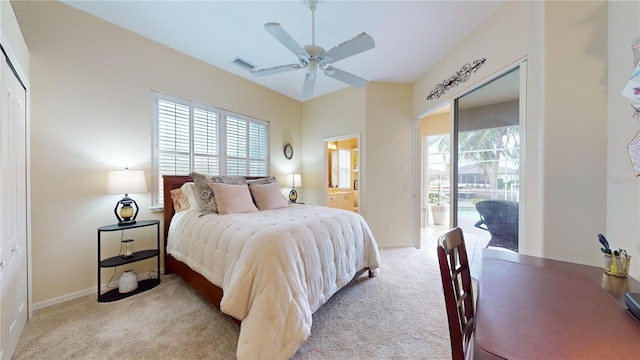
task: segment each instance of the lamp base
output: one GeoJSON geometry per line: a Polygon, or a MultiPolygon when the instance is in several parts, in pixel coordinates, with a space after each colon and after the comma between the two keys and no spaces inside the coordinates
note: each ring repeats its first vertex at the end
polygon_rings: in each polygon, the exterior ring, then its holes
{"type": "Polygon", "coordinates": [[[127,194],[125,194],[125,197],[116,203],[114,210],[115,215],[118,220],[118,225],[122,226],[126,226],[131,225],[136,223],[135,220],[140,209],[134,199],[129,198],[127,194]],[[118,211],[118,207],[121,206],[119,215],[118,211]],[[131,205],[135,206],[135,213],[133,208],[131,205]]]}
{"type": "Polygon", "coordinates": [[[131,225],[136,223],[136,220],[121,220],[123,221],[119,221],[118,224],[120,226],[126,226],[131,225]]]}
{"type": "Polygon", "coordinates": [[[289,199],[290,203],[296,203],[298,195],[296,190],[292,188],[289,194],[289,199]]]}

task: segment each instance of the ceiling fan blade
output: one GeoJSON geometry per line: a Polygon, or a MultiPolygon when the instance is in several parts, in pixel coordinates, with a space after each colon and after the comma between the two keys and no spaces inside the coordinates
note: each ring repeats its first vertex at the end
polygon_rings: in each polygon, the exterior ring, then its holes
{"type": "Polygon", "coordinates": [[[316,74],[309,74],[309,73],[305,75],[305,78],[303,86],[302,95],[303,98],[309,98],[313,95],[315,82],[317,77],[316,74]]]}
{"type": "Polygon", "coordinates": [[[289,65],[284,65],[268,68],[255,70],[251,71],[252,75],[257,77],[276,74],[284,72],[296,70],[304,68],[302,65],[298,64],[287,64],[289,65]]]}
{"type": "Polygon", "coordinates": [[[354,55],[371,49],[375,47],[375,42],[371,36],[364,32],[342,43],[331,49],[324,54],[324,61],[327,63],[332,63],[354,55]]]}
{"type": "Polygon", "coordinates": [[[325,74],[338,80],[358,88],[363,88],[368,84],[368,80],[364,79],[352,74],[336,68],[330,66],[325,69],[325,74]]]}
{"type": "Polygon", "coordinates": [[[270,33],[273,37],[286,47],[293,53],[297,56],[303,58],[307,57],[307,54],[303,48],[282,28],[279,23],[271,22],[264,25],[265,30],[270,33]]]}

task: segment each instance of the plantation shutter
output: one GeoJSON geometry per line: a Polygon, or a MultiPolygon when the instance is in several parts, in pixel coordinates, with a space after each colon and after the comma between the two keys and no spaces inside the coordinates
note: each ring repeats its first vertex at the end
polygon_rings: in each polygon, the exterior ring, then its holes
{"type": "Polygon", "coordinates": [[[231,116],[227,116],[226,121],[226,130],[227,134],[226,138],[227,146],[227,175],[243,175],[247,174],[247,167],[246,158],[248,145],[247,136],[247,122],[243,120],[231,116]]]}
{"type": "Polygon", "coordinates": [[[184,174],[190,172],[190,106],[168,101],[162,99],[158,99],[158,155],[158,177],[160,180],[158,183],[158,192],[162,197],[163,191],[162,175],[168,175],[184,174]]]}
{"type": "Polygon", "coordinates": [[[262,176],[268,173],[267,149],[268,129],[267,124],[259,122],[249,122],[249,128],[248,141],[249,145],[248,168],[248,176],[262,176]]]}
{"type": "Polygon", "coordinates": [[[219,159],[219,131],[218,127],[219,117],[218,113],[202,109],[194,108],[193,141],[194,147],[193,151],[194,155],[193,166],[194,171],[205,174],[220,174],[219,159]]]}
{"type": "Polygon", "coordinates": [[[266,123],[258,121],[242,119],[232,116],[226,116],[227,168],[227,175],[263,176],[267,174],[267,143],[268,133],[266,123]]]}
{"type": "Polygon", "coordinates": [[[194,171],[210,175],[268,176],[268,122],[247,117],[204,105],[154,92],[155,103],[154,140],[154,168],[153,175],[154,189],[152,201],[154,207],[163,205],[163,186],[162,175],[185,175],[194,171]]]}

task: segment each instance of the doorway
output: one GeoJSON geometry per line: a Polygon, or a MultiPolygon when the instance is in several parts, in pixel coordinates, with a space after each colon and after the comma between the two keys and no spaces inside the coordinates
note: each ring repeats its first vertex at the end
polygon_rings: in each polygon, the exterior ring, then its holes
{"type": "Polygon", "coordinates": [[[361,200],[360,189],[360,180],[361,164],[359,146],[359,134],[349,134],[347,135],[337,136],[324,139],[326,152],[325,180],[324,182],[326,191],[325,202],[325,206],[330,207],[339,208],[351,211],[358,212],[361,200]]]}

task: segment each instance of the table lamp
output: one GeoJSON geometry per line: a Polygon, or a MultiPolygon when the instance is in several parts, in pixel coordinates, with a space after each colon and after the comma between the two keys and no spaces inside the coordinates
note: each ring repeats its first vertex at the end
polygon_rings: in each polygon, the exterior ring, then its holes
{"type": "Polygon", "coordinates": [[[289,194],[289,201],[292,203],[296,203],[298,195],[295,186],[301,187],[302,184],[301,179],[301,174],[292,174],[287,176],[287,186],[292,188],[289,194]]]}
{"type": "Polygon", "coordinates": [[[118,220],[118,225],[124,226],[134,224],[139,210],[137,203],[133,199],[129,198],[129,194],[134,193],[142,193],[147,192],[146,182],[143,170],[128,170],[126,167],[125,170],[113,171],[109,171],[108,182],[108,194],[124,194],[124,197],[116,203],[114,210],[115,215],[118,220]],[[132,206],[135,206],[135,212],[132,206]],[[118,211],[118,206],[121,209],[118,211]]]}

